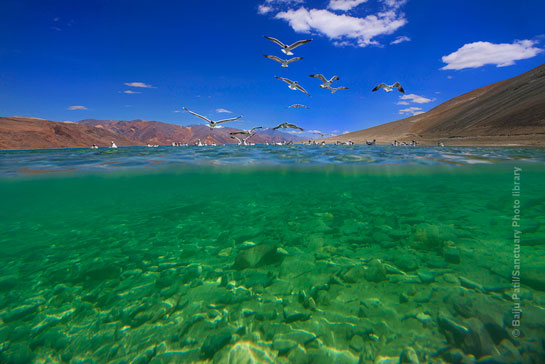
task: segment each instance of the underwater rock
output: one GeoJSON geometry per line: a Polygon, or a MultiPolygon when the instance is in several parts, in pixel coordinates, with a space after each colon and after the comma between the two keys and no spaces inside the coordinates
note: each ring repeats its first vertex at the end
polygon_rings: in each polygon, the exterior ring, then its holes
{"type": "Polygon", "coordinates": [[[217,333],[209,335],[205,340],[200,350],[202,358],[206,359],[210,359],[221,349],[231,341],[232,335],[230,328],[225,328],[217,333]]]}
{"type": "Polygon", "coordinates": [[[349,268],[347,272],[342,276],[343,281],[347,283],[356,283],[362,279],[365,275],[366,274],[365,269],[361,266],[356,266],[349,268]]]}
{"type": "Polygon", "coordinates": [[[271,272],[253,271],[247,271],[246,275],[242,281],[242,285],[248,288],[254,287],[261,286],[265,288],[271,285],[277,277],[271,272]]]}
{"type": "Polygon", "coordinates": [[[186,284],[187,283],[201,276],[202,272],[203,272],[203,268],[201,264],[193,263],[182,269],[181,276],[182,283],[186,284]]]}
{"type": "Polygon", "coordinates": [[[427,270],[419,270],[417,273],[417,275],[420,279],[422,283],[428,284],[434,282],[436,274],[434,272],[427,270]]]}
{"type": "Polygon", "coordinates": [[[261,244],[243,251],[236,258],[232,268],[238,270],[242,270],[248,268],[254,268],[277,263],[281,262],[284,258],[286,256],[278,252],[278,248],[276,246],[267,244],[261,244]]]}
{"type": "Polygon", "coordinates": [[[400,355],[399,362],[399,364],[419,364],[419,360],[416,351],[411,347],[405,347],[400,355]]]}
{"type": "Polygon", "coordinates": [[[410,272],[414,271],[418,269],[419,265],[418,257],[408,252],[403,252],[402,254],[398,254],[393,257],[393,260],[396,266],[400,269],[406,272],[410,272]]]}
{"type": "Polygon", "coordinates": [[[276,355],[269,349],[248,341],[239,341],[234,344],[232,348],[220,358],[217,362],[219,364],[270,364],[276,363],[276,355]]]}
{"type": "Polygon", "coordinates": [[[364,342],[361,336],[359,335],[354,335],[350,341],[349,344],[349,348],[357,352],[361,352],[363,350],[364,346],[364,342]]]}
{"type": "Polygon", "coordinates": [[[526,285],[534,289],[541,291],[545,291],[545,262],[541,261],[542,262],[528,263],[521,272],[521,282],[526,285]]]}
{"type": "Polygon", "coordinates": [[[461,259],[460,258],[460,250],[452,241],[448,241],[443,248],[443,255],[445,259],[448,263],[457,264],[459,264],[461,259]]]}
{"type": "Polygon", "coordinates": [[[367,281],[378,283],[379,282],[386,280],[386,272],[384,267],[381,261],[377,259],[373,259],[369,262],[367,270],[365,272],[365,277],[367,281]]]}
{"type": "Polygon", "coordinates": [[[448,240],[455,240],[456,236],[454,228],[450,225],[434,225],[427,223],[422,223],[415,226],[412,236],[415,247],[424,250],[440,252],[443,246],[443,243],[448,240]]]}
{"type": "Polygon", "coordinates": [[[6,349],[0,352],[0,363],[19,364],[25,364],[32,363],[34,359],[34,355],[28,346],[23,344],[14,344],[16,345],[11,345],[6,349]]]}
{"type": "Polygon", "coordinates": [[[296,321],[304,321],[308,320],[311,316],[311,314],[307,313],[297,312],[299,311],[292,310],[289,308],[285,308],[284,311],[284,322],[287,323],[292,323],[296,321]]]}
{"type": "Polygon", "coordinates": [[[37,312],[39,306],[40,305],[37,304],[33,305],[23,305],[9,311],[2,316],[1,317],[5,324],[6,323],[7,323],[18,320],[24,320],[27,316],[37,312]]]}
{"type": "Polygon", "coordinates": [[[287,339],[277,339],[276,336],[273,340],[273,343],[272,348],[277,351],[279,356],[286,356],[290,350],[294,348],[298,345],[295,341],[287,339]]]}

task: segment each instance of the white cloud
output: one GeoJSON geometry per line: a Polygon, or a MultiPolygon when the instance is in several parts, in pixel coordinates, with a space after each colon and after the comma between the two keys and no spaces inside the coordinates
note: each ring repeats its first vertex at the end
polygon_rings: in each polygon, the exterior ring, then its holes
{"type": "Polygon", "coordinates": [[[511,43],[503,43],[497,44],[480,41],[466,44],[451,54],[442,57],[442,61],[448,65],[441,68],[443,70],[459,70],[467,68],[477,68],[489,64],[493,64],[499,67],[514,65],[515,61],[525,59],[532,58],[544,50],[533,46],[538,42],[530,40],[518,40],[511,43]]]}
{"type": "Polygon", "coordinates": [[[83,106],[70,106],[66,109],[71,110],[87,110],[87,107],[83,106]]]}
{"type": "Polygon", "coordinates": [[[363,18],[355,17],[342,14],[336,14],[327,10],[312,9],[308,10],[302,7],[297,10],[290,9],[276,14],[275,18],[286,20],[290,25],[294,31],[302,33],[317,33],[322,34],[336,41],[335,45],[346,45],[346,40],[350,39],[355,41],[357,46],[362,47],[379,43],[372,38],[386,34],[391,34],[408,22],[402,14],[397,14],[394,10],[390,10],[376,14],[369,15],[363,18]]]}
{"type": "Polygon", "coordinates": [[[397,9],[403,5],[408,1],[406,0],[383,0],[384,3],[389,7],[395,9],[397,9]]]}
{"type": "Polygon", "coordinates": [[[407,101],[401,101],[397,102],[397,105],[409,105],[409,102],[407,101]]]}
{"type": "Polygon", "coordinates": [[[343,131],[342,135],[343,134],[346,134],[351,132],[349,131],[343,131]]]}
{"type": "Polygon", "coordinates": [[[408,108],[399,110],[399,114],[405,114],[405,113],[409,114],[416,115],[424,113],[420,107],[410,107],[408,108]]]}
{"type": "Polygon", "coordinates": [[[124,90],[126,91],[122,91],[122,93],[129,94],[140,94],[140,92],[138,92],[130,90],[124,90]]]}
{"type": "Polygon", "coordinates": [[[221,113],[232,113],[232,111],[226,109],[220,108],[216,109],[216,112],[221,113]]]}
{"type": "Polygon", "coordinates": [[[421,104],[428,103],[434,100],[425,97],[414,94],[408,94],[400,97],[401,100],[410,100],[410,102],[421,104]]]}
{"type": "Polygon", "coordinates": [[[147,88],[154,88],[154,87],[148,84],[141,82],[130,82],[128,83],[124,83],[124,85],[132,87],[147,88]]]}
{"type": "Polygon", "coordinates": [[[405,36],[398,36],[394,41],[390,42],[391,45],[398,44],[404,42],[410,41],[411,39],[409,37],[405,36]]]}
{"type": "Polygon", "coordinates": [[[330,0],[328,7],[329,9],[336,10],[348,11],[357,6],[368,1],[369,0],[330,0]]]}
{"type": "Polygon", "coordinates": [[[262,4],[258,6],[258,13],[263,15],[268,13],[272,11],[273,9],[273,7],[262,4]]]}
{"type": "Polygon", "coordinates": [[[177,113],[181,112],[181,110],[175,110],[172,112],[177,113]]]}

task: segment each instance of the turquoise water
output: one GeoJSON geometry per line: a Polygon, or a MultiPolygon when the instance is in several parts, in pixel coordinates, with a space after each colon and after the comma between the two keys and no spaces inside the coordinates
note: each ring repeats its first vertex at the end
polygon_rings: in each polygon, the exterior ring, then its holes
{"type": "Polygon", "coordinates": [[[398,363],[400,355],[405,362],[458,363],[462,361],[544,363],[545,311],[545,152],[540,149],[476,148],[328,147],[222,147],[85,149],[1,152],[0,157],[0,363],[179,363],[202,362],[229,363],[398,363]],[[516,230],[521,244],[521,292],[514,291],[513,275],[516,230]],[[520,227],[513,227],[516,199],[519,203],[520,227]],[[511,195],[516,182],[520,182],[520,196],[511,195]],[[523,316],[516,322],[518,302],[523,316]]]}

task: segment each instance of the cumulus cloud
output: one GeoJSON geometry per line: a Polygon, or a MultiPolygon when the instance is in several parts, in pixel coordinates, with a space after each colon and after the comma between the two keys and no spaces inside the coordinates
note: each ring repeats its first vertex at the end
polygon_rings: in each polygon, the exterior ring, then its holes
{"type": "Polygon", "coordinates": [[[232,111],[226,109],[220,108],[216,109],[216,112],[221,113],[232,113],[232,111]]]}
{"type": "Polygon", "coordinates": [[[132,87],[147,88],[154,88],[154,87],[148,84],[141,82],[130,82],[128,83],[124,83],[124,85],[132,87]]]}
{"type": "Polygon", "coordinates": [[[122,91],[122,93],[129,94],[140,94],[140,92],[138,92],[130,90],[124,90],[126,91],[122,91]]]}
{"type": "Polygon", "coordinates": [[[424,113],[420,107],[410,107],[408,108],[399,110],[399,114],[409,114],[416,115],[424,113]]]}
{"type": "Polygon", "coordinates": [[[274,7],[270,6],[263,4],[262,4],[258,6],[258,13],[263,15],[268,13],[272,11],[274,7]]]}
{"type": "Polygon", "coordinates": [[[410,102],[421,104],[428,103],[434,100],[425,97],[414,94],[408,94],[400,97],[401,100],[410,100],[410,102]]]}
{"type": "Polygon", "coordinates": [[[538,42],[530,40],[517,40],[512,43],[503,43],[497,44],[480,41],[466,44],[451,54],[442,57],[442,61],[447,64],[440,70],[459,70],[467,68],[477,68],[485,65],[492,64],[498,67],[502,67],[514,65],[515,61],[525,59],[532,58],[544,50],[533,46],[538,42]]]}
{"type": "Polygon", "coordinates": [[[398,44],[404,42],[410,41],[411,39],[409,37],[405,36],[398,36],[394,41],[390,42],[391,45],[398,44]]]}
{"type": "Polygon", "coordinates": [[[397,105],[409,105],[409,102],[407,101],[401,101],[397,102],[397,105]]]}
{"type": "Polygon", "coordinates": [[[334,10],[348,11],[357,6],[368,1],[369,0],[330,0],[329,5],[328,3],[328,8],[334,10]]]}
{"type": "Polygon", "coordinates": [[[71,110],[87,110],[87,107],[83,106],[70,106],[66,109],[71,110]]]}
{"type": "Polygon", "coordinates": [[[346,40],[354,40],[357,46],[362,47],[379,43],[373,39],[380,35],[391,34],[408,22],[403,15],[393,10],[389,10],[375,14],[369,15],[363,18],[350,16],[343,14],[336,14],[328,10],[312,9],[308,10],[303,7],[296,10],[292,9],[278,13],[275,18],[286,20],[294,31],[302,33],[315,33],[322,34],[335,41],[335,45],[346,45],[346,40]]]}

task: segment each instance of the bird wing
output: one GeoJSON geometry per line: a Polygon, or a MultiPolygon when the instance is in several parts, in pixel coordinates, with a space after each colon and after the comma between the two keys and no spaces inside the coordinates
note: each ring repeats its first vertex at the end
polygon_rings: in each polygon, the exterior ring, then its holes
{"type": "Polygon", "coordinates": [[[308,96],[310,96],[309,94],[301,85],[297,84],[296,85],[295,84],[296,88],[303,92],[308,96]]]}
{"type": "Polygon", "coordinates": [[[236,120],[242,117],[242,115],[237,117],[231,118],[221,120],[214,122],[217,124],[223,123],[236,120]]]}
{"type": "Polygon", "coordinates": [[[311,74],[313,75],[309,75],[311,76],[309,77],[318,78],[324,83],[328,82],[327,81],[325,77],[321,74],[311,74]]]}
{"type": "Polygon", "coordinates": [[[285,82],[291,85],[294,82],[286,78],[276,76],[274,77],[285,82]]]}
{"type": "Polygon", "coordinates": [[[282,63],[285,61],[280,58],[276,56],[270,55],[264,55],[264,57],[274,60],[280,63],[282,63]]]}
{"type": "Polygon", "coordinates": [[[399,82],[396,82],[393,86],[393,87],[397,87],[398,90],[403,93],[405,92],[403,88],[399,82]]]}
{"type": "Polygon", "coordinates": [[[291,64],[291,63],[296,61],[301,60],[304,58],[302,57],[294,57],[287,61],[287,64],[291,64]]]}
{"type": "Polygon", "coordinates": [[[282,123],[273,128],[273,130],[277,130],[277,129],[285,127],[285,125],[288,123],[282,123]]]}
{"type": "Polygon", "coordinates": [[[288,123],[285,125],[290,128],[296,129],[302,131],[303,131],[303,129],[294,124],[288,123]]]}
{"type": "Polygon", "coordinates": [[[275,38],[271,37],[265,36],[265,38],[275,43],[284,48],[285,47],[287,46],[279,40],[275,38]]]}
{"type": "Polygon", "coordinates": [[[332,77],[329,81],[330,83],[336,81],[338,81],[340,78],[339,77],[335,75],[335,76],[332,77]]]}
{"type": "Polygon", "coordinates": [[[380,89],[381,87],[385,87],[387,85],[383,83],[381,83],[375,87],[372,91],[376,91],[380,89]]]}
{"type": "Polygon", "coordinates": [[[250,132],[251,134],[254,130],[264,128],[260,126],[259,127],[255,127],[251,129],[250,128],[250,132]]]}
{"type": "Polygon", "coordinates": [[[244,131],[236,131],[234,132],[230,132],[229,134],[231,135],[244,134],[249,134],[244,131]]]}
{"type": "Polygon", "coordinates": [[[209,119],[203,116],[191,111],[188,109],[184,107],[181,107],[185,110],[191,114],[200,118],[208,122],[208,123],[212,123],[213,122],[209,119]]]}
{"type": "Polygon", "coordinates": [[[292,50],[297,47],[301,45],[305,44],[313,40],[311,39],[307,39],[309,40],[301,40],[294,43],[288,47],[291,51],[292,50]]]}

